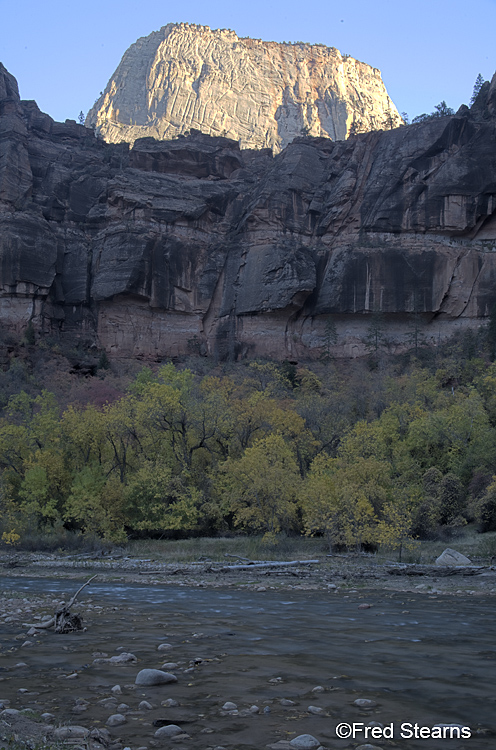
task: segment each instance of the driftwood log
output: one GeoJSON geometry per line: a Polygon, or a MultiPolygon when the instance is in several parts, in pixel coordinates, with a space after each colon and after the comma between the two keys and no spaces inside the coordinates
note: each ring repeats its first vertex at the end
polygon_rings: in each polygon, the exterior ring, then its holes
{"type": "Polygon", "coordinates": [[[40,623],[23,623],[23,627],[42,629],[48,629],[54,626],[54,632],[59,633],[68,633],[83,630],[82,619],[80,615],[71,613],[70,610],[77,598],[80,592],[98,576],[95,575],[81,586],[67,603],[55,612],[54,616],[40,623]]]}
{"type": "Polygon", "coordinates": [[[388,569],[387,572],[389,575],[402,576],[423,576],[425,575],[435,577],[464,576],[476,576],[486,571],[492,569],[485,566],[470,567],[466,566],[445,567],[437,566],[423,566],[413,565],[410,567],[396,567],[388,569]]]}
{"type": "Polygon", "coordinates": [[[287,567],[299,565],[319,564],[320,560],[297,560],[295,561],[282,561],[260,562],[252,562],[243,564],[224,566],[217,571],[224,572],[239,570],[248,570],[266,568],[287,567]]]}

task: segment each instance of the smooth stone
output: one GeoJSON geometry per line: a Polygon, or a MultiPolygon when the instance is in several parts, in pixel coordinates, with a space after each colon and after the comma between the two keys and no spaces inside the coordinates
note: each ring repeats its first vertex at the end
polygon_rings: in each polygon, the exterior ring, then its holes
{"type": "Polygon", "coordinates": [[[163,664],[162,663],[161,669],[166,671],[178,669],[179,667],[180,666],[176,663],[172,662],[167,662],[163,664]]]}
{"type": "Polygon", "coordinates": [[[135,681],[135,685],[152,686],[177,682],[177,677],[170,673],[155,669],[143,669],[138,674],[135,681]]]}
{"type": "Polygon", "coordinates": [[[179,703],[175,700],[171,698],[169,698],[161,703],[161,705],[168,708],[171,707],[178,707],[179,703]]]}
{"type": "Polygon", "coordinates": [[[161,643],[163,644],[158,645],[157,650],[160,651],[164,651],[172,649],[174,647],[170,644],[166,643],[161,643]]]}
{"type": "Polygon", "coordinates": [[[324,712],[322,708],[311,705],[309,705],[307,711],[310,713],[316,715],[324,712]]]}
{"type": "Polygon", "coordinates": [[[323,693],[325,690],[326,689],[322,686],[317,686],[313,688],[311,692],[314,693],[323,693]]]}
{"type": "Polygon", "coordinates": [[[295,702],[289,699],[281,699],[280,701],[280,705],[285,706],[292,706],[296,705],[295,702]]]}
{"type": "Polygon", "coordinates": [[[4,718],[14,717],[20,713],[17,709],[13,709],[7,708],[2,711],[1,710],[0,716],[4,718]]]}
{"type": "Polygon", "coordinates": [[[108,726],[118,726],[123,724],[127,721],[125,716],[121,713],[117,713],[112,715],[107,719],[106,724],[108,726]]]}
{"type": "Polygon", "coordinates": [[[377,705],[374,701],[367,699],[356,699],[353,703],[354,705],[358,707],[363,708],[373,707],[377,705]]]}
{"type": "Polygon", "coordinates": [[[236,703],[230,702],[226,702],[222,707],[222,709],[226,711],[235,710],[238,708],[236,703]]]}
{"type": "Polygon", "coordinates": [[[140,702],[138,707],[140,711],[141,710],[152,710],[153,708],[152,704],[145,700],[140,702]]]}
{"type": "Polygon", "coordinates": [[[295,750],[313,750],[320,747],[320,742],[313,736],[309,734],[304,734],[296,737],[292,739],[289,743],[291,748],[295,750]]]}
{"type": "Polygon", "coordinates": [[[48,712],[44,712],[46,713],[41,714],[40,718],[45,722],[50,722],[54,720],[55,720],[55,715],[48,712]]]}
{"type": "Polygon", "coordinates": [[[116,685],[111,688],[111,692],[115,695],[119,695],[123,693],[122,692],[120,685],[116,685]]]}
{"type": "Polygon", "coordinates": [[[182,734],[185,732],[179,726],[172,724],[165,726],[161,727],[156,731],[154,736],[157,738],[170,737],[174,737],[180,734],[182,734]]]}

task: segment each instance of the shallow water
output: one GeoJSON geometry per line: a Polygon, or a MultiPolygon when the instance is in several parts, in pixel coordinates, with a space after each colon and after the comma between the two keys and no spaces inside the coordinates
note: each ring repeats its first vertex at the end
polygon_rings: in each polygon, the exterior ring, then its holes
{"type": "MultiPolygon", "coordinates": [[[[12,707],[28,706],[55,712],[58,721],[92,726],[104,721],[115,709],[98,703],[117,682],[124,692],[117,700],[130,705],[126,724],[109,730],[133,748],[153,743],[154,719],[164,719],[180,725],[192,736],[183,746],[200,750],[221,745],[227,748],[258,748],[305,733],[313,734],[328,748],[345,748],[367,741],[359,733],[354,741],[336,739],[335,728],[338,722],[394,724],[394,741],[402,748],[489,750],[496,747],[495,692],[496,630],[492,598],[436,597],[406,593],[360,592],[346,596],[340,593],[277,591],[260,592],[201,588],[92,583],[81,595],[81,613],[87,599],[106,605],[104,615],[91,610],[85,618],[88,632],[70,635],[43,634],[32,647],[24,648],[13,638],[23,630],[11,625],[0,625],[2,675],[0,698],[10,698],[12,707]],[[469,726],[474,734],[469,740],[402,739],[400,725],[404,722],[430,727],[440,722],[469,726]],[[151,688],[134,687],[136,672],[145,667],[159,668],[165,660],[179,663],[177,684],[151,688]],[[138,656],[138,665],[113,666],[93,663],[93,652],[102,651],[115,656],[119,647],[138,656]],[[225,701],[234,701],[241,711],[256,703],[263,713],[249,716],[222,716],[219,711],[225,701]],[[372,700],[378,705],[366,711],[352,705],[358,697],[372,700]],[[90,701],[87,711],[76,715],[72,711],[77,697],[90,701]],[[151,712],[138,712],[138,703],[145,698],[157,707],[151,712]],[[169,710],[159,705],[165,698],[175,698],[181,707],[169,710]],[[182,672],[195,657],[204,661],[190,673],[182,672]],[[325,709],[318,717],[307,713],[309,704],[325,709]],[[167,652],[157,652],[157,646],[165,641],[174,647],[167,652]],[[279,705],[284,697],[296,702],[292,708],[279,705]],[[65,676],[76,669],[78,678],[66,683],[65,676]],[[114,614],[107,613],[109,603],[119,608],[114,614]],[[357,609],[364,601],[374,606],[369,609],[357,609]],[[311,692],[318,684],[326,689],[320,693],[311,692]],[[18,694],[19,687],[29,688],[29,694],[18,694]],[[29,667],[12,669],[21,660],[29,667]],[[490,734],[476,734],[478,728],[488,730],[490,734]]],[[[67,600],[78,587],[74,581],[0,577],[0,590],[52,593],[67,600]]],[[[383,738],[369,741],[380,747],[394,746],[383,738]]]]}

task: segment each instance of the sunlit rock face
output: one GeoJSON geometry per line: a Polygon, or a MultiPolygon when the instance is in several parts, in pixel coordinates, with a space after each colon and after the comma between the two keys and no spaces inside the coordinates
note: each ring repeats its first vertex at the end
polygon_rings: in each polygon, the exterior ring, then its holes
{"type": "Polygon", "coordinates": [[[388,131],[368,133],[337,142],[324,138],[297,138],[275,157],[271,150],[241,150],[237,141],[197,133],[171,141],[137,140],[131,149],[127,144],[107,144],[89,129],[70,121],[56,123],[33,103],[20,101],[15,79],[0,65],[0,317],[3,329],[20,335],[31,320],[37,333],[98,343],[114,356],[154,360],[195,353],[225,359],[264,356],[295,359],[318,358],[329,345],[329,323],[333,326],[332,355],[347,357],[365,354],[367,332],[375,314],[381,314],[390,351],[411,347],[413,337],[435,343],[461,327],[476,327],[485,321],[496,300],[496,79],[485,85],[471,110],[463,109],[455,116],[388,131]]]}
{"type": "Polygon", "coordinates": [[[241,148],[269,148],[278,152],[299,135],[323,136],[335,140],[344,140],[348,134],[398,126],[401,119],[385,88],[379,70],[323,45],[278,43],[238,37],[232,30],[212,30],[208,27],[181,23],[168,25],[133,44],[126,52],[105,90],[88,114],[87,122],[108,142],[133,142],[139,138],[149,136],[162,140],[188,133],[192,128],[213,136],[225,136],[240,142],[241,148]]]}

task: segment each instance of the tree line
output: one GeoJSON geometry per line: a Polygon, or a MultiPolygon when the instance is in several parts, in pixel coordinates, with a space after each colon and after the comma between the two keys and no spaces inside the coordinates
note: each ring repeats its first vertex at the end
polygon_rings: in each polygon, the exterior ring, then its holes
{"type": "Polygon", "coordinates": [[[202,374],[168,363],[154,371],[145,367],[129,382],[124,395],[104,404],[61,403],[47,388],[36,394],[24,390],[9,397],[0,420],[1,520],[0,535],[5,543],[14,544],[37,529],[49,533],[62,528],[116,542],[139,536],[207,535],[230,532],[263,533],[270,539],[281,533],[325,536],[331,548],[362,548],[381,544],[400,549],[416,538],[432,538],[476,521],[482,531],[496,529],[496,365],[477,352],[459,356],[454,355],[432,364],[411,356],[408,366],[390,362],[357,369],[327,361],[313,366],[298,366],[289,363],[255,362],[202,374]]]}

